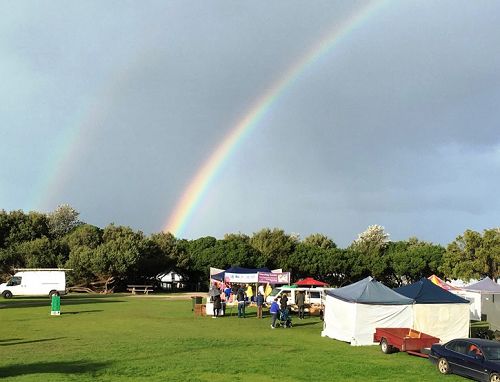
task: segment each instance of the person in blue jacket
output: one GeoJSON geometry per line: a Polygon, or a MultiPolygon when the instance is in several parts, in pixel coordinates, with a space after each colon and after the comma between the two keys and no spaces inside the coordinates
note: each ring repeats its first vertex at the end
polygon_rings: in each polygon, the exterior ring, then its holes
{"type": "Polygon", "coordinates": [[[278,302],[278,298],[276,298],[272,303],[270,309],[270,313],[272,318],[272,322],[271,327],[273,330],[275,327],[275,323],[277,318],[280,311],[279,305],[278,302]]]}

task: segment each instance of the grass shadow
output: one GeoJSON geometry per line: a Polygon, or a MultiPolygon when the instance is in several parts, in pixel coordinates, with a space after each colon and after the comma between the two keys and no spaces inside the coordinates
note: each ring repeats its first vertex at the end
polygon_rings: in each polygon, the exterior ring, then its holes
{"type": "Polygon", "coordinates": [[[108,366],[110,363],[100,362],[78,361],[54,361],[52,362],[45,362],[16,364],[0,367],[0,377],[12,377],[35,374],[48,373],[81,374],[86,373],[91,374],[108,366]]]}
{"type": "Polygon", "coordinates": [[[61,312],[61,315],[73,315],[85,313],[90,313],[103,312],[103,310],[88,310],[86,311],[65,312],[61,312]]]}
{"type": "MultiPolygon", "coordinates": [[[[66,296],[61,299],[61,307],[67,306],[80,305],[102,303],[118,303],[125,302],[127,301],[114,298],[105,298],[94,296],[90,297],[78,296],[76,298],[73,296],[66,296]]],[[[31,298],[31,299],[16,298],[11,300],[7,303],[2,306],[3,309],[16,308],[24,308],[35,307],[50,306],[51,302],[50,299],[44,297],[44,298],[35,299],[31,298]]]]}
{"type": "Polygon", "coordinates": [[[34,340],[25,340],[19,339],[3,340],[0,344],[0,346],[10,346],[24,344],[36,343],[41,342],[52,341],[67,338],[65,337],[57,337],[55,338],[50,338],[34,340]]]}
{"type": "Polygon", "coordinates": [[[296,319],[294,322],[293,320],[293,326],[296,327],[308,326],[313,325],[317,325],[321,323],[322,325],[322,321],[306,322],[302,322],[298,323],[296,319]]]}

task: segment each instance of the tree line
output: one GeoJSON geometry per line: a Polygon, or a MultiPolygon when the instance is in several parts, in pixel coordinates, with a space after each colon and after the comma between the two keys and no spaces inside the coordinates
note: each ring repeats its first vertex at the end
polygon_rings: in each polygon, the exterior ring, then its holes
{"type": "Polygon", "coordinates": [[[18,268],[46,268],[61,267],[73,269],[67,274],[70,285],[90,286],[101,285],[107,290],[122,290],[126,284],[153,282],[159,273],[172,270],[183,276],[190,289],[202,289],[208,287],[209,267],[226,268],[231,266],[280,268],[291,272],[293,280],[311,276],[335,286],[345,285],[370,275],[390,286],[399,286],[435,274],[446,279],[479,279],[486,276],[497,280],[499,275],[500,245],[500,228],[485,229],[482,233],[467,229],[446,247],[414,238],[392,242],[382,226],[372,225],[346,248],[339,248],[332,239],[320,233],[301,238],[277,228],[264,228],[252,234],[230,233],[219,239],[209,236],[191,240],[177,238],[170,233],[159,232],[148,235],[125,226],[110,225],[100,228],[80,221],[78,211],[68,205],[62,205],[49,213],[0,210],[0,275],[4,279],[18,268]]]}

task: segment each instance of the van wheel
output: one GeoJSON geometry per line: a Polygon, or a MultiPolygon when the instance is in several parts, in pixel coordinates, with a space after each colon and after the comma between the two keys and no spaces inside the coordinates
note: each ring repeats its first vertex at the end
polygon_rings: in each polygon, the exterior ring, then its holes
{"type": "Polygon", "coordinates": [[[12,298],[13,295],[12,294],[10,291],[7,290],[3,292],[2,295],[5,299],[9,299],[12,298]]]}

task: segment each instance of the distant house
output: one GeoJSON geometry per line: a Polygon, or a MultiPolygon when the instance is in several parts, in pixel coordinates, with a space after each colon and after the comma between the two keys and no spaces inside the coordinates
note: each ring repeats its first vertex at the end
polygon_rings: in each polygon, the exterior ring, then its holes
{"type": "Polygon", "coordinates": [[[174,271],[170,271],[168,272],[164,272],[157,275],[156,277],[160,282],[160,287],[165,290],[171,290],[182,289],[186,286],[184,282],[183,277],[174,271]]]}

